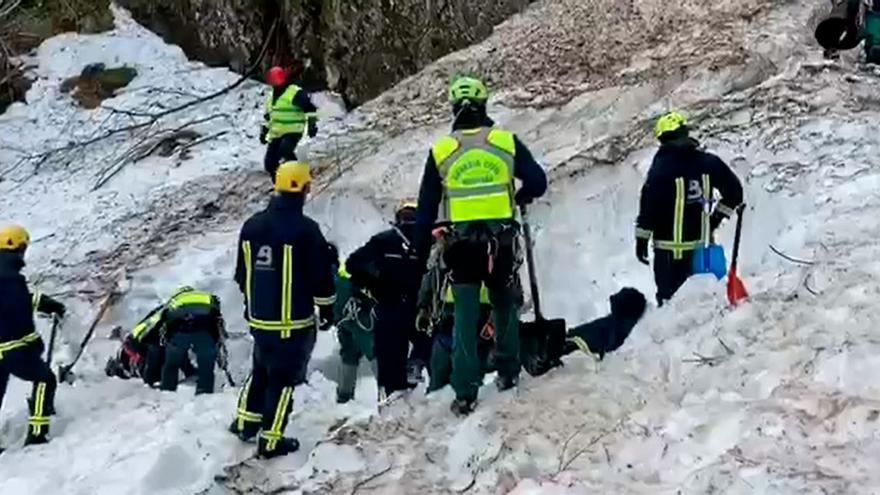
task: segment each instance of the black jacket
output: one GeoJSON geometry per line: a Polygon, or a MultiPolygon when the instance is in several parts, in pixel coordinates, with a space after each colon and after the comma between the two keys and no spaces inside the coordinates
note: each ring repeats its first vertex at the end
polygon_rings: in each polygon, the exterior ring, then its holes
{"type": "Polygon", "coordinates": [[[363,246],[354,251],[346,262],[346,269],[350,273],[352,283],[357,287],[367,289],[380,303],[404,300],[415,306],[421,278],[415,275],[418,271],[418,260],[411,244],[413,226],[398,226],[375,235],[363,246]]]}
{"type": "MultiPolygon", "coordinates": [[[[427,259],[431,244],[431,231],[437,218],[439,208],[443,194],[443,185],[439,170],[431,152],[429,152],[422,176],[418,203],[416,229],[414,244],[420,260],[424,263],[427,259]]],[[[515,149],[515,155],[514,176],[521,181],[521,186],[517,193],[518,197],[532,199],[542,196],[547,188],[547,179],[544,171],[534,158],[531,152],[518,138],[514,137],[515,149]]],[[[453,125],[452,131],[471,129],[494,126],[494,122],[483,113],[462,113],[453,125]]]]}
{"type": "Polygon", "coordinates": [[[332,306],[335,300],[333,261],[328,253],[326,241],[317,223],[303,214],[304,196],[296,194],[281,194],[272,198],[267,209],[252,216],[241,229],[235,279],[246,299],[246,318],[253,329],[262,330],[294,330],[314,327],[314,306],[332,306]],[[282,308],[289,308],[289,314],[283,315],[282,308]],[[260,322],[271,322],[269,329],[260,322]]]}
{"type": "Polygon", "coordinates": [[[34,301],[28,290],[26,279],[21,273],[25,263],[19,253],[0,251],[0,344],[18,340],[23,338],[35,332],[35,326],[33,317],[34,301]]]}
{"type": "Polygon", "coordinates": [[[216,340],[220,339],[223,323],[220,299],[212,294],[210,304],[183,307],[178,309],[171,308],[167,303],[162,311],[161,323],[164,327],[165,334],[169,336],[175,333],[188,333],[206,331],[216,340]]]}
{"type": "Polygon", "coordinates": [[[703,240],[704,181],[708,181],[710,199],[714,191],[720,193],[721,198],[715,209],[713,227],[720,223],[720,219],[731,215],[743,200],[743,190],[740,181],[731,169],[717,156],[700,150],[698,142],[688,138],[661,144],[654,158],[641,192],[639,214],[636,221],[636,237],[647,239],[653,238],[657,248],[665,249],[663,243],[676,241],[676,206],[680,199],[683,206],[683,213],[681,217],[681,242],[693,244],[703,240]]]}
{"type": "Polygon", "coordinates": [[[622,345],[644,313],[646,306],[645,297],[637,289],[625,288],[610,298],[611,315],[578,326],[569,330],[567,335],[565,353],[568,354],[580,349],[598,355],[601,360],[605,354],[616,350],[622,345]]]}

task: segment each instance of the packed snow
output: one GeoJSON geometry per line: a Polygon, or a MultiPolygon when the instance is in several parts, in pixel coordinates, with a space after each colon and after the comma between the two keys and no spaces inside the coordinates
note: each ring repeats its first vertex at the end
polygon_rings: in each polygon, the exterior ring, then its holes
{"type": "MultiPolygon", "coordinates": [[[[21,158],[91,135],[127,116],[105,109],[82,111],[58,91],[61,81],[92,61],[135,66],[139,77],[103,106],[124,109],[186,101],[180,90],[201,96],[231,84],[237,75],[190,61],[117,10],[117,29],[101,35],[62,35],[46,41],[30,61],[38,78],[24,103],[0,115],[0,221],[25,223],[37,240],[29,254],[29,278],[47,292],[61,292],[73,306],[57,361],[65,362],[95,313],[96,298],[109,288],[91,279],[114,280],[125,266],[127,292],[104,319],[78,368],[76,383],[59,387],[51,445],[23,449],[28,386],[14,380],[0,412],[0,490],[14,494],[428,493],[511,493],[522,495],[606,493],[879,493],[880,388],[872,377],[880,372],[880,342],[873,334],[880,322],[880,223],[880,106],[876,97],[880,76],[850,59],[830,64],[808,45],[809,23],[824,0],[800,0],[778,6],[750,27],[752,62],[719,70],[701,66],[685,77],[589,91],[557,109],[513,109],[492,105],[491,113],[530,144],[553,178],[550,194],[533,209],[540,281],[547,314],[578,323],[607,313],[607,296],[626,284],[652,295],[651,272],[634,259],[632,235],[639,188],[653,151],[647,124],[658,112],[675,105],[693,116],[702,143],[733,166],[747,185],[747,201],[741,271],[752,296],[746,304],[731,309],[724,298],[724,285],[708,277],[693,278],[667,307],[650,310],[623,348],[600,364],[578,354],[543,378],[525,377],[517,391],[503,394],[485,386],[476,413],[462,420],[449,413],[450,389],[425,397],[421,390],[377,412],[375,383],[365,373],[353,404],[335,405],[335,336],[321,333],[307,385],[297,389],[289,434],[300,438],[302,450],[287,458],[262,463],[253,458],[255,446],[242,444],[225,431],[234,411],[236,389],[224,386],[216,395],[194,397],[191,385],[169,394],[102,375],[103,364],[118,344],[107,337],[115,324],[127,328],[182,282],[219,294],[231,333],[232,374],[240,382],[248,372],[250,343],[240,312],[241,297],[231,280],[236,234],[242,219],[265,204],[269,187],[261,171],[261,148],[255,140],[264,89],[254,82],[172,119],[178,124],[219,113],[226,116],[196,127],[205,135],[228,129],[223,137],[193,148],[190,159],[152,157],[128,165],[102,188],[90,191],[106,166],[130,142],[121,134],[64,164],[20,162],[21,158]],[[202,218],[206,202],[220,210],[202,218]],[[180,231],[163,236],[160,228],[171,225],[180,231]]],[[[341,115],[329,96],[321,98],[326,120],[318,139],[304,144],[303,152],[336,175],[322,175],[308,210],[346,253],[384,227],[390,204],[416,193],[427,146],[445,127],[421,127],[386,137],[360,114],[341,115]]],[[[729,247],[733,226],[725,225],[720,236],[729,247]]]]}

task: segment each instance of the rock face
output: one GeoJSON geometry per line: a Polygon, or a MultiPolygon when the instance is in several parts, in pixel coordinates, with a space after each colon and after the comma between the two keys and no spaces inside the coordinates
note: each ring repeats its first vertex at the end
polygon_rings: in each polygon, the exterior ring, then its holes
{"type": "Polygon", "coordinates": [[[342,93],[350,106],[359,105],[442,56],[488,37],[494,26],[527,6],[532,0],[280,0],[259,2],[255,0],[123,0],[119,3],[130,10],[136,19],[171,42],[179,45],[191,56],[211,64],[226,65],[240,71],[255,60],[266,36],[277,21],[264,64],[297,61],[305,64],[304,81],[311,88],[329,87],[342,93]]]}

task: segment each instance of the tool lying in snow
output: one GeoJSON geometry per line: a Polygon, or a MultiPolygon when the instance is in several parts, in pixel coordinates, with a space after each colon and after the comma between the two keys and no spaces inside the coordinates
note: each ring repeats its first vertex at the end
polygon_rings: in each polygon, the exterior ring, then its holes
{"type": "Polygon", "coordinates": [[[520,327],[521,341],[521,348],[520,355],[523,360],[523,366],[530,375],[535,376],[542,375],[551,369],[562,364],[560,359],[564,352],[566,333],[566,323],[564,319],[545,319],[541,310],[539,291],[534,259],[531,231],[527,216],[526,206],[520,206],[530,287],[535,316],[535,320],[531,322],[523,322],[520,327]]]}
{"type": "Polygon", "coordinates": [[[740,244],[743,218],[743,214],[745,209],[745,203],[737,209],[737,220],[731,266],[729,270],[727,284],[727,293],[728,299],[731,305],[736,305],[740,302],[748,297],[747,291],[742,281],[737,274],[737,267],[740,244]]]}

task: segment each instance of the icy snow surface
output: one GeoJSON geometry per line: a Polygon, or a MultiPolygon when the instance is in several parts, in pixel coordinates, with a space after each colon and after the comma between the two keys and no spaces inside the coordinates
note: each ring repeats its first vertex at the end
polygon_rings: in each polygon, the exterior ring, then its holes
{"type": "MultiPolygon", "coordinates": [[[[20,158],[87,136],[127,115],[77,109],[58,91],[61,80],[92,62],[135,65],[140,76],[104,106],[131,110],[151,101],[180,102],[179,90],[203,95],[235,81],[235,74],[193,63],[118,12],[117,30],[100,36],[63,35],[44,42],[32,62],[39,78],[24,105],[15,105],[0,120],[0,220],[26,223],[37,240],[29,256],[31,280],[49,292],[64,292],[74,308],[57,358],[64,363],[93,315],[96,301],[120,267],[131,267],[128,293],[103,322],[79,366],[76,384],[60,386],[51,445],[23,450],[27,387],[14,379],[0,415],[0,491],[13,494],[446,493],[582,494],[587,493],[880,493],[880,396],[877,328],[880,267],[880,170],[878,76],[847,59],[838,64],[822,62],[807,41],[809,22],[824,1],[801,0],[780,5],[750,25],[751,63],[720,69],[700,67],[674,81],[649,81],[585,93],[561,108],[540,110],[492,108],[492,114],[531,145],[554,179],[550,195],[533,209],[546,312],[575,324],[607,312],[607,295],[628,284],[652,294],[650,271],[635,261],[631,236],[638,191],[653,149],[646,123],[658,112],[673,105],[691,114],[703,143],[733,165],[748,185],[741,271],[753,297],[736,310],[726,306],[722,284],[701,277],[690,281],[670,306],[651,310],[624,347],[600,365],[577,355],[542,379],[525,378],[516,392],[501,394],[485,386],[477,412],[463,420],[449,414],[450,389],[425,398],[420,391],[377,413],[374,381],[362,379],[355,404],[334,404],[335,344],[332,334],[321,334],[308,385],[298,389],[289,434],[299,437],[303,449],[291,457],[266,463],[252,460],[253,445],[242,445],[225,431],[234,409],[235,390],[193,398],[191,385],[174,395],[148,389],[135,381],[107,380],[100,369],[117,344],[106,337],[112,325],[129,326],[181,282],[217,292],[223,300],[232,340],[233,373],[240,382],[247,371],[250,345],[239,310],[241,299],[231,281],[235,237],[242,218],[265,203],[268,185],[261,173],[261,148],[255,141],[263,89],[254,83],[171,119],[177,125],[218,112],[225,116],[197,127],[204,135],[230,128],[227,135],[194,148],[190,159],[152,157],[129,165],[97,192],[90,190],[116,152],[131,144],[121,135],[63,163],[19,163],[20,158]],[[804,263],[787,262],[767,248],[771,245],[804,263]]],[[[319,139],[305,143],[303,151],[324,168],[308,210],[347,253],[382,227],[390,205],[415,192],[428,143],[445,129],[423,126],[393,137],[382,136],[357,114],[342,116],[331,109],[319,139]]],[[[728,246],[732,228],[728,224],[720,234],[728,246]]]]}

